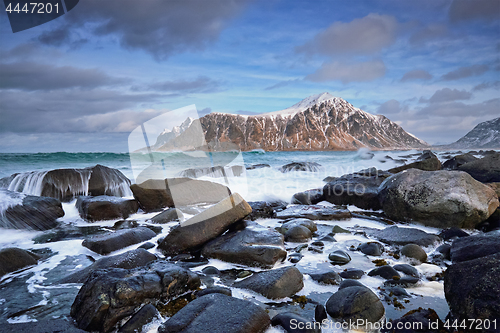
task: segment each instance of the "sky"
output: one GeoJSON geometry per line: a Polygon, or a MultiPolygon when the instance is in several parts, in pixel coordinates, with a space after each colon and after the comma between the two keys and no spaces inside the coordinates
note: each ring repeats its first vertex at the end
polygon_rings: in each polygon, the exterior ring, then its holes
{"type": "Polygon", "coordinates": [[[336,1],[250,0],[171,1],[153,0],[82,0],[68,14],[36,27],[13,34],[5,12],[0,9],[0,152],[54,152],[61,151],[88,152],[99,151],[128,152],[127,137],[137,126],[165,112],[195,104],[200,116],[212,112],[256,114],[284,109],[311,95],[329,92],[372,114],[382,114],[401,125],[405,130],[432,144],[454,142],[479,123],[500,116],[500,0],[438,0],[402,1],[398,0],[336,1]]]}

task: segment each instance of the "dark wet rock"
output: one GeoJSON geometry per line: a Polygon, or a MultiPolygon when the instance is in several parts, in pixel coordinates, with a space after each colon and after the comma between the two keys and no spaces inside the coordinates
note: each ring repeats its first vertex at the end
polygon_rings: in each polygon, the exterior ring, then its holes
{"type": "Polygon", "coordinates": [[[452,264],[445,272],[444,277],[444,286],[445,296],[454,318],[460,320],[477,319],[487,319],[500,318],[500,286],[499,282],[500,270],[500,253],[497,253],[475,259],[452,264]]]}
{"type": "Polygon", "coordinates": [[[202,272],[207,275],[214,276],[216,276],[220,274],[220,270],[213,266],[208,266],[204,268],[203,268],[202,272]]]}
{"type": "Polygon", "coordinates": [[[356,322],[359,318],[372,323],[376,323],[383,318],[385,311],[384,307],[378,296],[369,289],[365,287],[355,286],[345,288],[341,289],[331,296],[326,303],[326,309],[329,315],[335,320],[356,322]]]}
{"type": "Polygon", "coordinates": [[[417,244],[423,246],[428,246],[438,242],[441,239],[436,235],[427,233],[419,229],[413,228],[401,228],[397,226],[391,226],[381,230],[374,229],[370,229],[365,232],[371,236],[375,237],[384,243],[394,245],[404,245],[412,243],[417,244]]]}
{"type": "Polygon", "coordinates": [[[229,232],[215,239],[204,246],[202,250],[202,256],[209,258],[214,258],[229,262],[255,267],[272,268],[276,262],[284,260],[287,254],[284,248],[284,238],[281,234],[274,230],[262,227],[257,225],[253,225],[241,230],[233,232],[229,232]]]}
{"type": "Polygon", "coordinates": [[[246,217],[251,220],[255,220],[261,218],[274,218],[277,211],[280,211],[286,208],[287,203],[282,201],[257,201],[253,202],[248,202],[252,209],[252,213],[246,217]]]}
{"type": "Polygon", "coordinates": [[[420,276],[420,275],[417,270],[417,269],[412,266],[408,264],[398,264],[393,266],[394,269],[403,273],[409,276],[416,277],[414,278],[419,278],[420,276]]]}
{"type": "Polygon", "coordinates": [[[312,279],[317,282],[322,284],[331,285],[339,285],[342,280],[338,273],[334,272],[335,271],[331,271],[329,272],[314,274],[309,274],[312,279]]]}
{"type": "Polygon", "coordinates": [[[126,219],[132,214],[136,213],[139,207],[137,201],[132,199],[125,199],[112,196],[100,196],[94,197],[86,196],[82,196],[77,198],[76,206],[82,218],[88,221],[95,221],[119,219],[126,219]]]}
{"type": "Polygon", "coordinates": [[[174,208],[168,208],[162,212],[157,215],[154,216],[151,220],[153,223],[160,224],[168,223],[174,221],[183,220],[184,216],[181,210],[174,208]]]}
{"type": "Polygon", "coordinates": [[[340,250],[337,250],[329,254],[328,258],[331,262],[332,264],[337,265],[343,265],[349,263],[351,260],[351,258],[349,254],[344,251],[340,250]]]}
{"type": "Polygon", "coordinates": [[[336,238],[335,240],[334,235],[333,233],[330,233],[324,236],[317,240],[320,240],[318,241],[329,242],[336,242],[336,238]]]}
{"type": "Polygon", "coordinates": [[[315,321],[319,323],[321,323],[323,320],[329,318],[327,317],[326,308],[321,304],[317,304],[315,308],[315,321]]]}
{"type": "Polygon", "coordinates": [[[323,189],[312,189],[302,192],[296,193],[292,196],[291,203],[291,204],[308,205],[313,205],[318,203],[324,200],[323,191],[323,189]]]}
{"type": "Polygon", "coordinates": [[[441,231],[441,233],[439,235],[442,239],[446,241],[451,240],[457,238],[465,237],[469,236],[469,234],[463,230],[459,228],[455,227],[453,227],[441,231]]]}
{"type": "Polygon", "coordinates": [[[235,193],[211,207],[189,219],[172,229],[159,245],[164,254],[172,256],[176,254],[200,249],[203,245],[219,236],[223,233],[234,223],[242,219],[252,212],[251,207],[243,199],[239,194],[235,193]]]}
{"type": "Polygon", "coordinates": [[[254,169],[267,168],[271,166],[268,164],[255,164],[251,165],[247,165],[246,167],[246,170],[252,170],[254,169]]]}
{"type": "Polygon", "coordinates": [[[270,319],[267,313],[260,307],[249,301],[239,299],[216,293],[203,296],[192,301],[180,310],[157,329],[159,333],[194,333],[217,332],[246,333],[257,333],[264,332],[270,324],[270,319]]]}
{"type": "Polygon", "coordinates": [[[94,271],[82,286],[71,308],[71,315],[76,321],[79,328],[91,331],[110,332],[121,319],[133,314],[135,310],[140,304],[148,303],[157,299],[167,301],[185,292],[196,289],[200,286],[200,280],[198,276],[185,269],[162,260],[150,263],[145,267],[131,270],[116,268],[94,271]]]}
{"type": "Polygon", "coordinates": [[[458,170],[467,172],[469,174],[475,179],[481,182],[487,183],[490,182],[500,182],[500,153],[496,152],[488,155],[480,159],[462,165],[458,167],[458,170]]]}
{"type": "Polygon", "coordinates": [[[109,232],[109,231],[99,226],[92,225],[88,226],[76,226],[64,223],[62,223],[55,228],[45,232],[42,234],[33,238],[33,241],[37,244],[55,242],[66,240],[77,239],[85,238],[92,235],[101,234],[109,232]]]}
{"type": "Polygon", "coordinates": [[[293,163],[286,164],[279,168],[279,170],[283,173],[294,171],[302,171],[315,172],[319,172],[321,169],[321,165],[315,162],[291,162],[293,163]]]}
{"type": "Polygon", "coordinates": [[[293,253],[288,256],[288,260],[292,263],[296,263],[300,261],[303,257],[303,255],[299,253],[293,253]]]}
{"type": "Polygon", "coordinates": [[[294,219],[287,222],[277,229],[280,232],[285,236],[285,241],[294,242],[305,242],[309,241],[312,237],[312,232],[317,231],[316,223],[311,220],[307,219],[294,219]]]}
{"type": "Polygon", "coordinates": [[[326,201],[338,205],[354,205],[359,208],[364,209],[370,209],[377,210],[381,209],[378,197],[378,189],[380,185],[391,173],[380,171],[375,168],[372,168],[355,173],[346,175],[336,178],[324,186],[323,193],[326,201]]]}
{"type": "Polygon", "coordinates": [[[364,285],[360,282],[354,279],[346,279],[341,282],[339,286],[339,290],[349,287],[355,286],[366,287],[365,285],[364,285]]]}
{"type": "Polygon", "coordinates": [[[361,278],[364,274],[364,271],[360,269],[353,268],[349,268],[339,273],[340,276],[345,279],[353,279],[357,280],[361,278]]]}
{"type": "Polygon", "coordinates": [[[427,258],[427,255],[425,251],[419,245],[415,244],[406,244],[401,250],[401,255],[414,259],[422,263],[426,262],[427,258]]]}
{"type": "Polygon", "coordinates": [[[384,250],[384,246],[380,243],[376,242],[369,242],[361,244],[358,248],[358,250],[367,255],[376,256],[381,256],[384,250]]]}
{"type": "Polygon", "coordinates": [[[320,333],[321,331],[320,327],[317,323],[316,328],[315,328],[313,320],[305,318],[295,313],[291,312],[286,312],[278,314],[272,318],[271,323],[274,326],[281,326],[286,332],[293,333],[320,333]]]}
{"type": "Polygon", "coordinates": [[[232,292],[230,288],[215,286],[216,287],[205,288],[207,289],[198,290],[194,293],[196,297],[201,297],[205,295],[216,293],[223,294],[227,296],[232,296],[232,292]]]}
{"type": "Polygon", "coordinates": [[[154,248],[156,246],[155,244],[150,242],[147,242],[138,247],[141,249],[146,249],[146,250],[154,248]]]}
{"type": "Polygon", "coordinates": [[[467,154],[463,154],[452,157],[454,158],[449,159],[442,164],[442,168],[446,170],[457,170],[460,166],[469,162],[475,161],[479,159],[475,157],[475,156],[469,153],[465,153],[467,154]]]}
{"type": "Polygon", "coordinates": [[[303,288],[303,277],[299,270],[292,266],[255,273],[251,276],[243,280],[237,282],[232,285],[234,287],[252,290],[270,299],[278,299],[293,296],[303,288]]]}
{"type": "Polygon", "coordinates": [[[86,333],[86,331],[80,329],[75,326],[75,324],[65,319],[51,319],[49,320],[39,320],[36,322],[31,322],[8,324],[9,323],[2,324],[2,332],[5,333],[86,333]]]}
{"type": "Polygon", "coordinates": [[[443,244],[436,248],[436,251],[444,256],[442,257],[447,260],[451,260],[450,249],[451,251],[451,245],[449,244],[443,244]]]}
{"type": "Polygon", "coordinates": [[[419,278],[418,278],[411,276],[404,276],[399,279],[393,279],[387,280],[384,282],[384,286],[400,286],[406,288],[410,287],[414,287],[419,281],[419,278]]]}
{"type": "Polygon", "coordinates": [[[349,233],[351,232],[337,225],[335,225],[332,230],[332,231],[334,234],[339,233],[349,233]]]}
{"type": "Polygon", "coordinates": [[[389,287],[384,288],[382,294],[390,298],[391,297],[395,296],[399,298],[408,298],[412,296],[403,288],[399,286],[391,286],[389,287]]]}
{"type": "Polygon", "coordinates": [[[396,173],[413,168],[425,171],[433,171],[440,170],[442,166],[439,160],[436,155],[429,150],[425,150],[417,159],[415,162],[388,170],[388,171],[392,173],[396,173]]]}
{"type": "Polygon", "coordinates": [[[218,165],[216,166],[210,167],[192,168],[181,171],[178,175],[180,177],[198,178],[203,176],[214,177],[216,178],[221,177],[238,177],[244,174],[244,166],[240,165],[226,166],[222,166],[218,165]]]}
{"type": "Polygon", "coordinates": [[[483,257],[500,252],[500,237],[496,235],[483,234],[485,235],[474,235],[467,237],[457,239],[452,243],[450,251],[450,257],[453,262],[460,262],[483,257]]]}
{"type": "Polygon", "coordinates": [[[282,226],[278,228],[281,233],[285,233],[290,229],[293,227],[298,225],[303,226],[310,230],[312,232],[313,232],[317,231],[317,227],[316,222],[313,221],[309,219],[301,218],[297,218],[299,219],[293,219],[289,220],[281,225],[282,226]]]}
{"type": "Polygon", "coordinates": [[[12,201],[17,203],[5,209],[5,211],[0,211],[0,227],[5,228],[36,230],[46,230],[54,228],[58,225],[57,218],[64,216],[64,212],[60,201],[54,198],[26,195],[12,191],[0,189],[0,201],[12,201]]]}
{"type": "Polygon", "coordinates": [[[4,275],[32,265],[37,265],[39,256],[29,251],[18,248],[6,248],[1,250],[0,251],[0,277],[4,275]]]}
{"type": "Polygon", "coordinates": [[[475,180],[466,173],[457,171],[423,171],[415,169],[411,169],[387,178],[380,187],[379,198],[385,214],[391,219],[403,221],[414,221],[429,226],[441,228],[453,227],[472,228],[489,217],[499,205],[498,198],[491,188],[475,180]]]}
{"type": "Polygon", "coordinates": [[[388,279],[392,279],[395,277],[400,278],[400,275],[397,270],[396,270],[392,267],[388,265],[386,265],[374,269],[369,272],[367,276],[379,276],[387,280],[388,279]]]}
{"type": "Polygon", "coordinates": [[[130,188],[139,204],[142,209],[147,212],[158,211],[166,207],[176,207],[200,203],[216,203],[229,196],[231,192],[226,186],[216,183],[188,178],[168,178],[164,180],[150,179],[138,184],[133,184],[130,188]]]}
{"type": "Polygon", "coordinates": [[[108,254],[112,252],[126,247],[135,244],[148,240],[156,236],[154,232],[148,228],[144,227],[137,227],[139,228],[125,229],[89,237],[83,241],[82,245],[95,252],[104,255],[108,254]]]}
{"type": "Polygon", "coordinates": [[[153,261],[157,260],[157,257],[144,249],[136,249],[120,254],[102,258],[96,261],[91,265],[81,270],[75,272],[62,279],[60,283],[81,283],[85,282],[92,272],[97,270],[113,268],[131,269],[144,266],[153,261]]]}
{"type": "Polygon", "coordinates": [[[418,309],[410,311],[401,317],[392,321],[392,325],[391,329],[386,328],[381,331],[381,333],[413,333],[418,331],[420,333],[438,333],[449,332],[444,326],[444,324],[437,314],[433,309],[427,308],[429,309],[418,308],[418,309]],[[415,327],[419,327],[419,330],[410,329],[415,327]],[[405,327],[411,327],[407,329],[405,327]]]}
{"type": "Polygon", "coordinates": [[[155,319],[161,317],[159,312],[154,306],[150,304],[146,304],[125,323],[118,331],[118,333],[134,333],[142,331],[143,326],[144,326],[151,322],[155,319]]]}
{"type": "Polygon", "coordinates": [[[344,208],[330,207],[323,206],[319,205],[295,205],[289,207],[282,211],[276,213],[276,217],[281,219],[296,218],[302,218],[314,220],[338,220],[347,219],[351,217],[350,211],[344,208]]]}

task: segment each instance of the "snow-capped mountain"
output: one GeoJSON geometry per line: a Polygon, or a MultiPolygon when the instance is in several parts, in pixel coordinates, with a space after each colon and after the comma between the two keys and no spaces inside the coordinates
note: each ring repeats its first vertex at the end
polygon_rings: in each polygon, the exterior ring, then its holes
{"type": "Polygon", "coordinates": [[[500,117],[498,118],[480,123],[474,127],[471,131],[457,141],[451,144],[443,146],[446,148],[450,148],[463,149],[468,148],[472,149],[487,148],[491,148],[500,149],[500,117]]]}
{"type": "Polygon", "coordinates": [[[164,145],[168,142],[174,139],[186,130],[192,124],[195,119],[190,117],[188,117],[182,124],[178,126],[174,126],[171,130],[169,129],[164,129],[164,130],[157,138],[156,142],[153,146],[153,148],[157,149],[164,145]]]}
{"type": "Polygon", "coordinates": [[[246,151],[256,149],[263,149],[267,151],[294,150],[353,150],[363,147],[374,149],[406,149],[428,147],[427,143],[406,132],[398,125],[382,115],[373,115],[357,108],[341,98],[332,96],[328,92],[311,96],[289,108],[279,111],[253,116],[247,116],[218,113],[211,113],[191,123],[189,128],[157,149],[163,151],[179,149],[187,150],[195,148],[202,140],[194,135],[193,127],[199,127],[199,136],[204,138],[209,147],[196,147],[199,149],[228,150],[237,148],[246,151]]]}

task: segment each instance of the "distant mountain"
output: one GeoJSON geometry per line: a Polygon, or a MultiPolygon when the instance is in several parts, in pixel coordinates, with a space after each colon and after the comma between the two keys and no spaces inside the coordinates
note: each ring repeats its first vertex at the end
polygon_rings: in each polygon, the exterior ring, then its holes
{"type": "Polygon", "coordinates": [[[462,149],[468,148],[473,149],[478,149],[491,148],[500,149],[500,117],[498,118],[480,123],[464,136],[454,143],[447,145],[441,147],[445,148],[462,149]]]}
{"type": "Polygon", "coordinates": [[[407,149],[428,147],[427,143],[404,131],[402,127],[382,115],[373,115],[357,108],[341,98],[335,97],[326,92],[318,95],[311,96],[289,108],[279,111],[253,116],[249,116],[218,113],[214,112],[192,122],[188,128],[167,142],[158,139],[157,143],[162,142],[161,146],[155,145],[155,150],[166,151],[175,150],[206,149],[198,146],[205,139],[211,150],[224,150],[239,149],[246,151],[256,149],[263,149],[267,151],[318,150],[353,150],[363,147],[367,147],[371,149],[407,149]],[[196,135],[196,129],[201,133],[196,135]]]}

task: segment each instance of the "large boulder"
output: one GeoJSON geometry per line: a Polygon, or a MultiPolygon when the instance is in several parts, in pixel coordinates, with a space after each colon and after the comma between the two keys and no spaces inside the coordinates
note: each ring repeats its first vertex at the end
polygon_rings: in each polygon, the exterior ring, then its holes
{"type": "Polygon", "coordinates": [[[144,326],[151,322],[155,319],[162,318],[159,312],[154,306],[150,304],[146,304],[127,321],[120,329],[117,333],[134,333],[141,332],[144,326]]]}
{"type": "Polygon", "coordinates": [[[287,208],[282,211],[276,213],[276,217],[280,219],[284,219],[295,218],[295,219],[302,218],[313,220],[338,220],[347,219],[352,217],[350,211],[344,208],[336,207],[330,207],[319,205],[294,205],[287,208]]]}
{"type": "Polygon", "coordinates": [[[101,196],[94,197],[86,196],[82,196],[77,199],[76,206],[82,218],[88,221],[95,221],[119,219],[125,219],[138,211],[138,204],[136,200],[132,199],[125,199],[112,196],[106,196],[101,196]]]}
{"type": "Polygon", "coordinates": [[[500,318],[500,253],[496,253],[491,255],[471,260],[455,263],[446,270],[444,276],[444,286],[445,296],[449,306],[452,317],[460,321],[467,320],[489,319],[500,318]]]}
{"type": "Polygon", "coordinates": [[[27,195],[12,191],[0,189],[0,227],[17,229],[40,230],[46,230],[54,228],[58,225],[57,218],[64,216],[64,212],[60,201],[53,198],[27,195]]]}
{"type": "Polygon", "coordinates": [[[450,249],[450,257],[453,262],[460,262],[483,257],[500,252],[500,237],[497,235],[492,235],[486,234],[484,235],[475,235],[459,238],[454,241],[450,249]]]}
{"type": "Polygon", "coordinates": [[[324,198],[323,193],[323,189],[312,189],[302,192],[295,193],[292,197],[291,202],[292,204],[311,205],[316,204],[326,199],[324,198]]]}
{"type": "Polygon", "coordinates": [[[333,180],[325,185],[323,189],[323,194],[326,201],[338,205],[354,205],[359,208],[364,209],[370,209],[377,210],[381,209],[378,197],[378,188],[385,179],[391,175],[390,173],[372,168],[355,173],[344,175],[333,180]]]}
{"type": "MultiPolygon", "coordinates": [[[[365,286],[350,286],[339,290],[330,297],[326,303],[326,311],[333,319],[354,324],[355,326],[359,322],[375,324],[383,318],[385,311],[384,307],[378,296],[365,286]]],[[[362,325],[356,328],[363,329],[365,325],[362,325]]]]}
{"type": "Polygon", "coordinates": [[[422,230],[414,228],[410,228],[394,226],[391,226],[381,230],[375,229],[368,229],[366,233],[378,239],[384,243],[393,245],[404,245],[412,243],[417,244],[423,246],[427,246],[432,245],[440,241],[440,237],[436,235],[428,233],[422,230]]]}
{"type": "Polygon", "coordinates": [[[89,331],[109,332],[121,320],[133,314],[139,305],[152,302],[158,299],[168,301],[175,297],[188,291],[194,290],[200,286],[200,280],[198,276],[188,270],[168,262],[159,260],[151,263],[145,267],[131,270],[116,268],[94,271],[82,286],[71,308],[71,315],[76,321],[79,328],[89,331]]]}
{"type": "Polygon", "coordinates": [[[475,179],[482,182],[500,182],[500,153],[496,152],[488,155],[480,159],[462,165],[458,167],[458,170],[466,172],[472,176],[475,179]]]}
{"type": "Polygon", "coordinates": [[[255,273],[251,276],[243,280],[234,283],[233,287],[253,290],[254,291],[270,299],[279,299],[293,296],[304,287],[303,276],[297,268],[293,266],[286,267],[255,273]]]}
{"type": "Polygon", "coordinates": [[[136,227],[138,228],[126,229],[122,229],[115,232],[109,232],[109,233],[92,236],[83,241],[82,245],[93,251],[102,255],[105,255],[128,246],[148,240],[156,236],[155,232],[146,227],[136,227]]]}
{"type": "Polygon", "coordinates": [[[6,323],[2,325],[2,333],[68,333],[87,333],[87,332],[76,327],[73,322],[67,319],[58,318],[56,319],[49,319],[39,320],[35,322],[24,322],[6,323]]]}
{"type": "Polygon", "coordinates": [[[412,168],[427,171],[434,171],[442,169],[441,163],[436,155],[429,150],[425,150],[417,159],[415,162],[405,165],[398,167],[393,168],[388,170],[388,172],[393,173],[398,173],[405,170],[412,169],[412,168]]]}
{"type": "Polygon", "coordinates": [[[166,207],[182,206],[200,203],[216,203],[231,195],[229,188],[223,185],[207,181],[199,180],[188,178],[168,178],[166,179],[151,179],[147,180],[142,183],[130,186],[134,196],[143,210],[147,212],[158,211],[166,207]]]}
{"type": "Polygon", "coordinates": [[[321,326],[319,322],[317,323],[313,320],[305,318],[295,313],[291,312],[286,312],[284,313],[280,313],[272,318],[271,323],[274,326],[281,326],[286,332],[309,333],[321,333],[321,326]]]}
{"type": "Polygon", "coordinates": [[[17,248],[6,248],[1,250],[0,251],[0,277],[8,273],[10,273],[29,266],[36,265],[40,257],[37,255],[29,251],[17,248]]]}
{"type": "Polygon", "coordinates": [[[251,208],[248,204],[239,194],[235,193],[211,207],[189,219],[172,229],[169,233],[159,245],[159,248],[163,251],[165,255],[173,255],[198,249],[209,241],[219,236],[223,233],[234,223],[242,219],[252,212],[251,208]]]}
{"type": "Polygon", "coordinates": [[[142,248],[138,248],[118,255],[101,258],[85,268],[75,272],[65,277],[61,281],[61,283],[81,283],[85,282],[92,272],[101,269],[118,268],[127,269],[131,269],[144,266],[150,262],[157,260],[157,257],[153,254],[142,248]]]}
{"type": "Polygon", "coordinates": [[[211,241],[203,247],[202,255],[207,258],[214,258],[229,262],[255,267],[272,268],[276,262],[284,260],[287,254],[284,247],[284,240],[283,235],[276,231],[271,229],[251,225],[242,230],[227,233],[211,241]]]}
{"type": "Polygon", "coordinates": [[[243,300],[217,293],[212,293],[196,299],[188,304],[179,311],[158,328],[158,333],[194,333],[217,332],[246,333],[260,333],[265,331],[270,323],[270,319],[266,311],[257,305],[247,300],[243,300]]]}
{"type": "Polygon", "coordinates": [[[321,170],[321,165],[315,162],[294,162],[281,166],[278,170],[284,173],[292,171],[300,171],[317,172],[321,170]]]}
{"type": "Polygon", "coordinates": [[[392,321],[390,328],[387,325],[380,333],[413,333],[417,331],[413,328],[418,328],[418,333],[443,333],[448,331],[436,312],[432,309],[428,308],[429,309],[418,308],[418,309],[410,311],[401,317],[392,321]]]}
{"type": "Polygon", "coordinates": [[[252,202],[248,202],[252,209],[252,214],[248,215],[247,219],[254,220],[262,218],[274,218],[277,211],[280,211],[286,208],[287,203],[282,201],[256,201],[252,202]]]}
{"type": "Polygon", "coordinates": [[[428,226],[443,228],[455,226],[462,228],[472,228],[489,217],[499,205],[498,197],[491,188],[475,180],[465,172],[455,171],[423,171],[415,169],[410,169],[387,178],[381,185],[379,191],[379,197],[382,208],[388,217],[397,220],[418,222],[428,226]]]}
{"type": "Polygon", "coordinates": [[[452,157],[454,158],[449,159],[443,163],[442,168],[446,170],[457,170],[461,165],[474,161],[478,160],[478,158],[474,156],[474,155],[470,153],[465,153],[467,154],[463,154],[452,157]]]}

